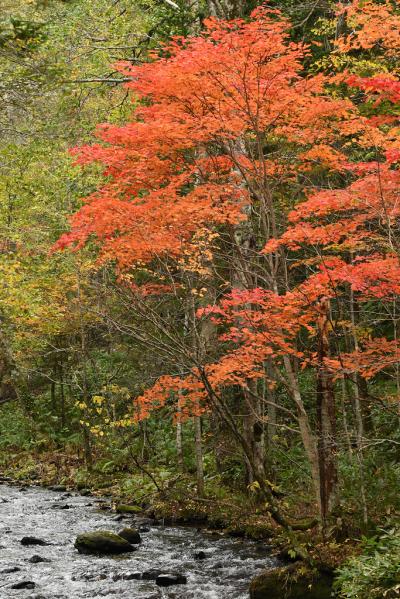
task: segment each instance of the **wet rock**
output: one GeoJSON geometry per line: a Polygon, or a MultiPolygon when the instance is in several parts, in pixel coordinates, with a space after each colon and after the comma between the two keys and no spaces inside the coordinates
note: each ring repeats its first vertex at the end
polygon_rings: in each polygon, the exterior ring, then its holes
{"type": "Polygon", "coordinates": [[[103,580],[107,579],[107,574],[102,572],[101,573],[95,572],[87,572],[89,573],[81,574],[75,574],[70,578],[74,581],[94,581],[103,580]]]}
{"type": "Polygon", "coordinates": [[[319,599],[330,599],[332,590],[332,577],[325,575],[316,575],[312,572],[307,570],[304,565],[292,564],[292,565],[264,571],[253,579],[250,586],[250,598],[253,599],[286,599],[319,599]]]}
{"type": "Polygon", "coordinates": [[[52,509],[56,509],[63,510],[70,509],[71,506],[67,504],[54,504],[50,507],[52,507],[52,509]]]}
{"type": "Polygon", "coordinates": [[[133,514],[138,513],[142,511],[142,508],[138,506],[134,505],[118,504],[115,509],[115,511],[119,514],[133,514]]]}
{"type": "Polygon", "coordinates": [[[82,534],[77,537],[75,543],[75,547],[78,549],[79,553],[92,554],[117,554],[135,551],[135,548],[127,540],[116,534],[110,531],[101,530],[82,534]]]}
{"type": "Polygon", "coordinates": [[[29,489],[28,488],[27,486],[23,486],[19,488],[19,492],[25,492],[29,489]]]}
{"type": "Polygon", "coordinates": [[[79,494],[82,496],[90,496],[92,494],[90,489],[84,488],[80,489],[79,490],[79,494]]]}
{"type": "Polygon", "coordinates": [[[232,530],[228,531],[228,535],[233,538],[243,538],[246,536],[244,530],[236,529],[238,530],[232,530]]]}
{"type": "Polygon", "coordinates": [[[29,558],[28,562],[33,563],[50,563],[51,561],[50,559],[43,557],[39,555],[36,554],[29,558]]]}
{"type": "Polygon", "coordinates": [[[144,533],[150,532],[150,527],[142,525],[139,528],[139,532],[144,533]]]}
{"type": "Polygon", "coordinates": [[[156,585],[163,587],[167,587],[175,585],[187,584],[187,577],[183,575],[179,574],[160,574],[156,579],[156,585]]]}
{"type": "Polygon", "coordinates": [[[68,488],[64,485],[54,485],[49,487],[48,486],[49,490],[51,490],[57,492],[65,492],[67,489],[68,488]]]}
{"type": "Polygon", "coordinates": [[[72,493],[68,492],[66,493],[64,493],[61,498],[64,499],[66,499],[72,497],[72,493]]]}
{"type": "Polygon", "coordinates": [[[131,528],[123,528],[122,530],[118,532],[118,535],[126,540],[133,545],[141,543],[141,537],[137,529],[131,528]]]}
{"type": "Polygon", "coordinates": [[[155,580],[163,573],[161,570],[157,569],[153,569],[143,572],[142,577],[143,580],[155,580]]]}
{"type": "Polygon", "coordinates": [[[145,518],[139,517],[138,519],[138,523],[142,526],[148,526],[146,527],[155,526],[160,526],[164,524],[164,521],[162,520],[157,520],[153,518],[145,518]]]}
{"type": "Polygon", "coordinates": [[[125,516],[124,518],[124,515],[121,515],[121,514],[113,518],[114,521],[119,522],[123,520],[124,520],[125,516]]]}
{"type": "Polygon", "coordinates": [[[49,545],[49,543],[41,539],[35,537],[27,536],[22,538],[20,542],[21,544],[26,546],[33,545],[41,545],[39,546],[49,545]]]}
{"type": "Polygon", "coordinates": [[[142,576],[140,572],[126,572],[122,573],[116,573],[112,575],[112,580],[114,581],[127,580],[139,580],[143,577],[142,576]]]}
{"type": "Polygon", "coordinates": [[[21,571],[21,568],[16,566],[12,566],[14,567],[11,567],[4,569],[0,571],[0,574],[9,574],[21,571]]]}
{"type": "Polygon", "coordinates": [[[111,510],[111,506],[108,504],[104,503],[100,503],[96,502],[96,506],[98,510],[105,511],[109,511],[111,510]]]}
{"type": "Polygon", "coordinates": [[[193,554],[194,559],[201,560],[203,560],[207,558],[207,554],[203,551],[198,551],[193,554]]]}
{"type": "Polygon", "coordinates": [[[36,584],[32,581],[21,581],[17,583],[16,583],[9,588],[14,589],[31,589],[35,588],[36,584]]]}

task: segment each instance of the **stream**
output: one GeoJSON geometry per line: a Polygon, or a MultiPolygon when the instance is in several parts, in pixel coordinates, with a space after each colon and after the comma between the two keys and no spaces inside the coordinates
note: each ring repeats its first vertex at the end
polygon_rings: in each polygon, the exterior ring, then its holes
{"type": "Polygon", "coordinates": [[[90,599],[99,597],[128,599],[249,599],[248,589],[251,578],[261,570],[276,565],[276,560],[269,557],[267,548],[259,543],[238,539],[217,537],[192,527],[160,526],[138,517],[127,516],[121,521],[116,521],[116,513],[98,508],[108,505],[93,497],[83,497],[78,494],[60,493],[37,487],[22,488],[0,484],[0,599],[10,599],[14,597],[41,599],[90,599]],[[138,551],[118,556],[104,556],[82,555],[74,548],[75,537],[80,533],[104,529],[116,532],[125,526],[140,527],[145,525],[138,551]],[[153,580],[128,579],[135,573],[142,573],[156,568],[165,573],[177,572],[187,576],[187,584],[160,589],[153,580]],[[26,536],[33,536],[50,543],[43,546],[23,546],[20,540],[26,536]],[[13,589],[14,584],[27,581],[35,582],[35,587],[30,589],[13,589]],[[35,563],[28,561],[35,555],[50,561],[35,563]],[[205,559],[197,559],[194,554],[201,551],[205,553],[205,559]]]}

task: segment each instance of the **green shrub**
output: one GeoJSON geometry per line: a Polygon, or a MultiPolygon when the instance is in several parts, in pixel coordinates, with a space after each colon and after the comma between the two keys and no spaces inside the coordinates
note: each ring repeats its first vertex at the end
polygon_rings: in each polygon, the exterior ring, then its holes
{"type": "Polygon", "coordinates": [[[365,539],[363,552],[360,556],[354,557],[344,564],[338,571],[338,576],[335,583],[335,587],[338,597],[345,599],[394,599],[400,597],[400,529],[391,529],[379,538],[365,539]]]}

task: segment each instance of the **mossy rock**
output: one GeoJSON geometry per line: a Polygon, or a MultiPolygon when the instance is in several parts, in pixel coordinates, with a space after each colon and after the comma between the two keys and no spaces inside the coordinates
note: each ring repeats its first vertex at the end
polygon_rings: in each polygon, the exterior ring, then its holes
{"type": "Polygon", "coordinates": [[[332,577],[328,575],[324,575],[312,572],[306,568],[303,564],[295,564],[293,565],[266,570],[253,579],[250,586],[250,599],[330,599],[332,591],[332,577]]]}
{"type": "Polygon", "coordinates": [[[138,506],[134,505],[120,504],[118,504],[115,509],[117,513],[124,514],[134,514],[142,512],[142,508],[138,506]]]}
{"type": "Polygon", "coordinates": [[[123,538],[133,545],[141,543],[141,538],[140,534],[138,530],[133,528],[123,528],[122,530],[118,532],[119,536],[123,538]]]}
{"type": "Polygon", "coordinates": [[[84,533],[77,536],[74,546],[78,549],[79,553],[90,554],[117,554],[135,551],[135,548],[127,540],[116,534],[110,531],[99,530],[94,532],[84,533]]]}

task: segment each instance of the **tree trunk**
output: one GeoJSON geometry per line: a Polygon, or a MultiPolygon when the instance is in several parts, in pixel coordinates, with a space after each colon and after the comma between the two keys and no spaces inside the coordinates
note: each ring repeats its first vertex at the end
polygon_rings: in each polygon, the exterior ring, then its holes
{"type": "Polygon", "coordinates": [[[179,419],[179,408],[178,410],[178,419],[176,425],[176,441],[177,461],[179,470],[182,472],[184,471],[183,447],[182,430],[182,424],[180,420],[179,419]]]}
{"type": "Polygon", "coordinates": [[[308,459],[310,466],[314,489],[320,518],[322,514],[320,487],[320,468],[317,442],[311,428],[309,419],[301,395],[299,385],[290,360],[290,356],[284,356],[284,363],[286,374],[288,378],[289,388],[297,410],[297,418],[301,436],[306,455],[308,459]]]}
{"type": "MultiPolygon", "coordinates": [[[[84,324],[83,304],[81,284],[81,274],[79,266],[77,264],[76,272],[77,290],[77,294],[79,317],[80,345],[82,365],[82,398],[84,403],[88,405],[89,399],[89,383],[87,369],[87,353],[86,332],[84,324]]],[[[90,437],[90,433],[85,423],[83,429],[85,460],[88,471],[92,471],[93,459],[90,437]]]]}
{"type": "Polygon", "coordinates": [[[252,8],[261,2],[254,2],[251,0],[207,0],[207,4],[209,15],[224,19],[232,19],[245,16],[249,14],[252,8]]]}
{"type": "Polygon", "coordinates": [[[265,478],[265,473],[264,452],[265,448],[264,443],[264,429],[262,416],[261,412],[262,408],[260,399],[254,399],[257,392],[257,381],[252,380],[247,383],[253,392],[252,394],[244,390],[245,404],[248,413],[243,417],[243,434],[250,449],[252,457],[252,464],[247,463],[247,472],[248,484],[254,483],[254,466],[258,473],[265,478]]]}
{"type": "Polygon", "coordinates": [[[338,502],[338,490],[336,428],[336,419],[334,385],[333,378],[324,361],[330,356],[328,330],[329,320],[328,316],[329,306],[328,300],[320,300],[320,315],[318,321],[318,360],[317,383],[317,420],[318,448],[320,479],[321,515],[323,532],[326,531],[328,519],[338,502]]]}
{"type": "Polygon", "coordinates": [[[203,458],[202,439],[202,435],[201,416],[194,416],[195,440],[195,447],[196,467],[197,489],[198,494],[201,498],[204,494],[204,479],[203,458]]]}

